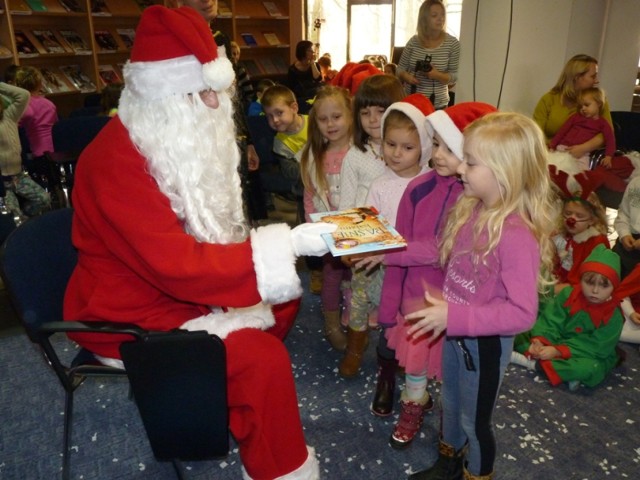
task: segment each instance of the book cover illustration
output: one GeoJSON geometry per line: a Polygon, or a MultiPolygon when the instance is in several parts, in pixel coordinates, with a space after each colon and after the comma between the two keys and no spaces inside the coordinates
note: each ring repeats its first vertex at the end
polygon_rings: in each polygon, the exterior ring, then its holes
{"type": "Polygon", "coordinates": [[[31,9],[35,12],[46,12],[47,8],[43,1],[44,0],[26,0],[27,3],[31,9]]]}
{"type": "Polygon", "coordinates": [[[326,242],[333,256],[350,255],[394,249],[406,246],[405,240],[373,206],[360,207],[339,211],[322,212],[310,214],[312,221],[336,224],[339,228],[332,233],[322,234],[323,238],[326,242]]]}
{"type": "Polygon", "coordinates": [[[4,45],[0,44],[0,59],[8,58],[12,58],[14,56],[13,55],[10,49],[4,45]]]}
{"type": "Polygon", "coordinates": [[[106,4],[105,0],[91,0],[91,11],[92,15],[97,16],[111,16],[111,13],[108,8],[106,4]]]}
{"type": "Polygon", "coordinates": [[[267,43],[272,46],[276,46],[281,44],[280,40],[274,32],[263,32],[263,35],[267,43]]]}
{"type": "Polygon", "coordinates": [[[120,38],[128,50],[132,48],[135,36],[135,29],[129,28],[118,28],[116,30],[120,38]]]}
{"type": "Polygon", "coordinates": [[[62,93],[74,91],[75,89],[70,86],[67,82],[62,74],[53,71],[48,68],[42,67],[40,70],[43,77],[43,87],[47,93],[62,93]]]}
{"type": "Polygon", "coordinates": [[[92,92],[96,91],[96,86],[86,74],[81,71],[79,65],[68,65],[64,66],[61,66],[60,69],[70,83],[74,85],[77,89],[84,93],[85,92],[92,92]]]}
{"type": "Polygon", "coordinates": [[[219,0],[218,3],[218,17],[227,18],[232,16],[232,12],[230,8],[227,3],[223,0],[219,0]]]}
{"type": "Polygon", "coordinates": [[[249,46],[254,47],[252,46],[257,46],[257,42],[255,38],[252,33],[241,33],[241,37],[242,37],[246,45],[249,46]]]}
{"type": "Polygon", "coordinates": [[[51,30],[32,30],[33,35],[42,46],[46,53],[54,54],[55,53],[65,53],[66,51],[55,36],[51,30]]]}
{"type": "Polygon", "coordinates": [[[38,56],[39,53],[35,46],[24,31],[16,30],[14,33],[16,43],[16,47],[18,52],[18,56],[24,58],[38,56]]]}
{"type": "Polygon", "coordinates": [[[275,2],[269,1],[264,1],[263,4],[269,14],[270,15],[276,17],[282,16],[282,14],[278,8],[275,2]]]}
{"type": "Polygon", "coordinates": [[[87,44],[77,32],[73,30],[60,30],[60,34],[64,40],[75,53],[79,55],[87,55],[92,53],[91,49],[89,48],[87,44]]]}
{"type": "Polygon", "coordinates": [[[65,10],[69,12],[82,12],[80,5],[77,0],[59,0],[60,3],[65,10]]]}
{"type": "Polygon", "coordinates": [[[95,39],[101,53],[112,52],[116,52],[118,49],[118,44],[113,36],[110,31],[106,30],[95,30],[94,35],[95,39]]]}
{"type": "Polygon", "coordinates": [[[33,12],[25,0],[9,0],[8,6],[10,14],[19,15],[31,15],[33,12]]]}
{"type": "Polygon", "coordinates": [[[98,65],[98,70],[100,78],[104,86],[114,83],[123,83],[118,73],[115,68],[111,65],[98,65]]]}

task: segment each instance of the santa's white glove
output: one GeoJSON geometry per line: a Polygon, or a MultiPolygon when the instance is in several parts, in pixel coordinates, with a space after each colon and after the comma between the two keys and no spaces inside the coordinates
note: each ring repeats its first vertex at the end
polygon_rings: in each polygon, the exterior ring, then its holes
{"type": "Polygon", "coordinates": [[[291,230],[291,237],[294,253],[298,256],[322,256],[328,253],[329,249],[325,241],[320,235],[324,233],[331,233],[337,229],[336,225],[323,222],[307,223],[299,225],[291,230]]]}

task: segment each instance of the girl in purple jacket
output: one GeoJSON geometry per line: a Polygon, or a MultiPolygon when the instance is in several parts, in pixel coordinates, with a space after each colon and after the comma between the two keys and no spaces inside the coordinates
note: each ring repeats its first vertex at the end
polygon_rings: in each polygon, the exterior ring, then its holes
{"type": "Polygon", "coordinates": [[[427,290],[425,297],[430,306],[404,317],[415,322],[407,333],[414,339],[427,335],[437,336],[445,332],[442,362],[442,434],[437,462],[429,469],[411,475],[410,479],[462,479],[478,479],[492,479],[496,445],[492,425],[492,415],[505,370],[510,358],[515,334],[531,329],[536,317],[539,291],[548,286],[552,254],[550,237],[554,210],[547,165],[547,151],[542,133],[532,120],[518,113],[493,113],[473,122],[464,132],[464,159],[458,169],[465,191],[452,209],[442,237],[440,260],[445,269],[442,299],[427,290]]]}

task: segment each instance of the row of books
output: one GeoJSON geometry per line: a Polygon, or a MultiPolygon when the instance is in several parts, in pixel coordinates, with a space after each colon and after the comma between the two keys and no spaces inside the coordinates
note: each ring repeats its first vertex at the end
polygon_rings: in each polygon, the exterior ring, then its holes
{"type": "MultiPolygon", "coordinates": [[[[270,16],[275,17],[283,17],[282,13],[275,2],[271,1],[263,1],[262,3],[266,11],[270,16]]],[[[218,0],[218,18],[228,18],[232,16],[232,12],[228,4],[225,0],[218,0]]]]}
{"type": "MultiPolygon", "coordinates": [[[[92,53],[92,49],[75,30],[63,30],[55,31],[48,29],[28,30],[15,30],[14,33],[18,55],[23,58],[37,56],[41,54],[59,54],[72,53],[78,55],[88,55],[92,53]]],[[[99,53],[105,53],[129,50],[132,46],[135,35],[135,30],[131,28],[120,28],[115,30],[120,41],[119,43],[110,30],[96,30],[94,34],[95,42],[99,53]]]]}
{"type": "MultiPolygon", "coordinates": [[[[79,65],[65,65],[58,68],[40,68],[43,78],[43,90],[48,94],[75,92],[96,92],[96,86],[89,76],[84,73],[79,65]]],[[[124,64],[113,65],[105,64],[98,66],[99,79],[102,87],[114,83],[122,83],[122,76],[121,71],[124,64]]]]}
{"type": "MultiPolygon", "coordinates": [[[[261,43],[271,46],[278,46],[283,45],[275,32],[269,32],[262,32],[262,36],[264,37],[265,43],[261,43]]],[[[260,45],[253,33],[245,32],[240,34],[240,35],[243,40],[245,45],[251,47],[256,47],[260,45]]]]}
{"type": "MultiPolygon", "coordinates": [[[[9,0],[9,9],[12,14],[23,15],[27,15],[44,12],[57,13],[66,12],[79,13],[84,12],[84,2],[77,0],[9,0]]],[[[153,5],[153,0],[136,0],[130,3],[120,2],[114,5],[113,12],[108,4],[110,0],[91,0],[91,14],[97,16],[110,16],[113,14],[125,14],[138,13],[148,6],[153,5]]]]}
{"type": "Polygon", "coordinates": [[[286,74],[288,70],[289,66],[285,59],[280,56],[273,56],[271,57],[261,57],[253,59],[248,59],[240,60],[240,63],[245,69],[250,76],[286,74]]]}

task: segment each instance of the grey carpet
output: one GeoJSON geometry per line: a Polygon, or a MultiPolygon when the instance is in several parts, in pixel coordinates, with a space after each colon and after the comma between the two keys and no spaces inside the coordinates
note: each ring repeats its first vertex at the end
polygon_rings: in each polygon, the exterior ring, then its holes
{"type": "MultiPolygon", "coordinates": [[[[638,371],[640,362],[637,346],[623,345],[628,361],[616,370],[604,384],[593,390],[582,388],[573,394],[563,386],[552,388],[535,373],[516,366],[509,366],[494,418],[498,447],[495,479],[595,479],[640,478],[640,388],[638,371]]],[[[365,358],[363,374],[352,380],[340,379],[337,374],[338,353],[332,351],[322,337],[319,297],[306,294],[297,323],[286,342],[290,352],[298,390],[300,408],[308,443],[316,448],[324,479],[402,479],[408,473],[428,466],[435,460],[439,413],[437,409],[427,417],[419,437],[406,451],[394,451],[387,442],[396,416],[381,420],[369,413],[369,404],[374,386],[375,363],[373,347],[377,333],[371,333],[371,344],[365,358]]],[[[62,430],[63,390],[24,334],[0,338],[0,479],[59,479],[62,430]]],[[[157,462],[153,457],[135,406],[128,398],[126,381],[114,382],[89,379],[76,393],[73,439],[74,449],[71,460],[72,478],[88,480],[127,479],[176,479],[171,465],[157,462]]],[[[235,445],[227,460],[188,463],[190,479],[241,479],[239,457],[235,445]]],[[[73,354],[73,346],[62,337],[58,343],[73,354]]],[[[437,388],[430,388],[437,398],[437,388]]]]}

